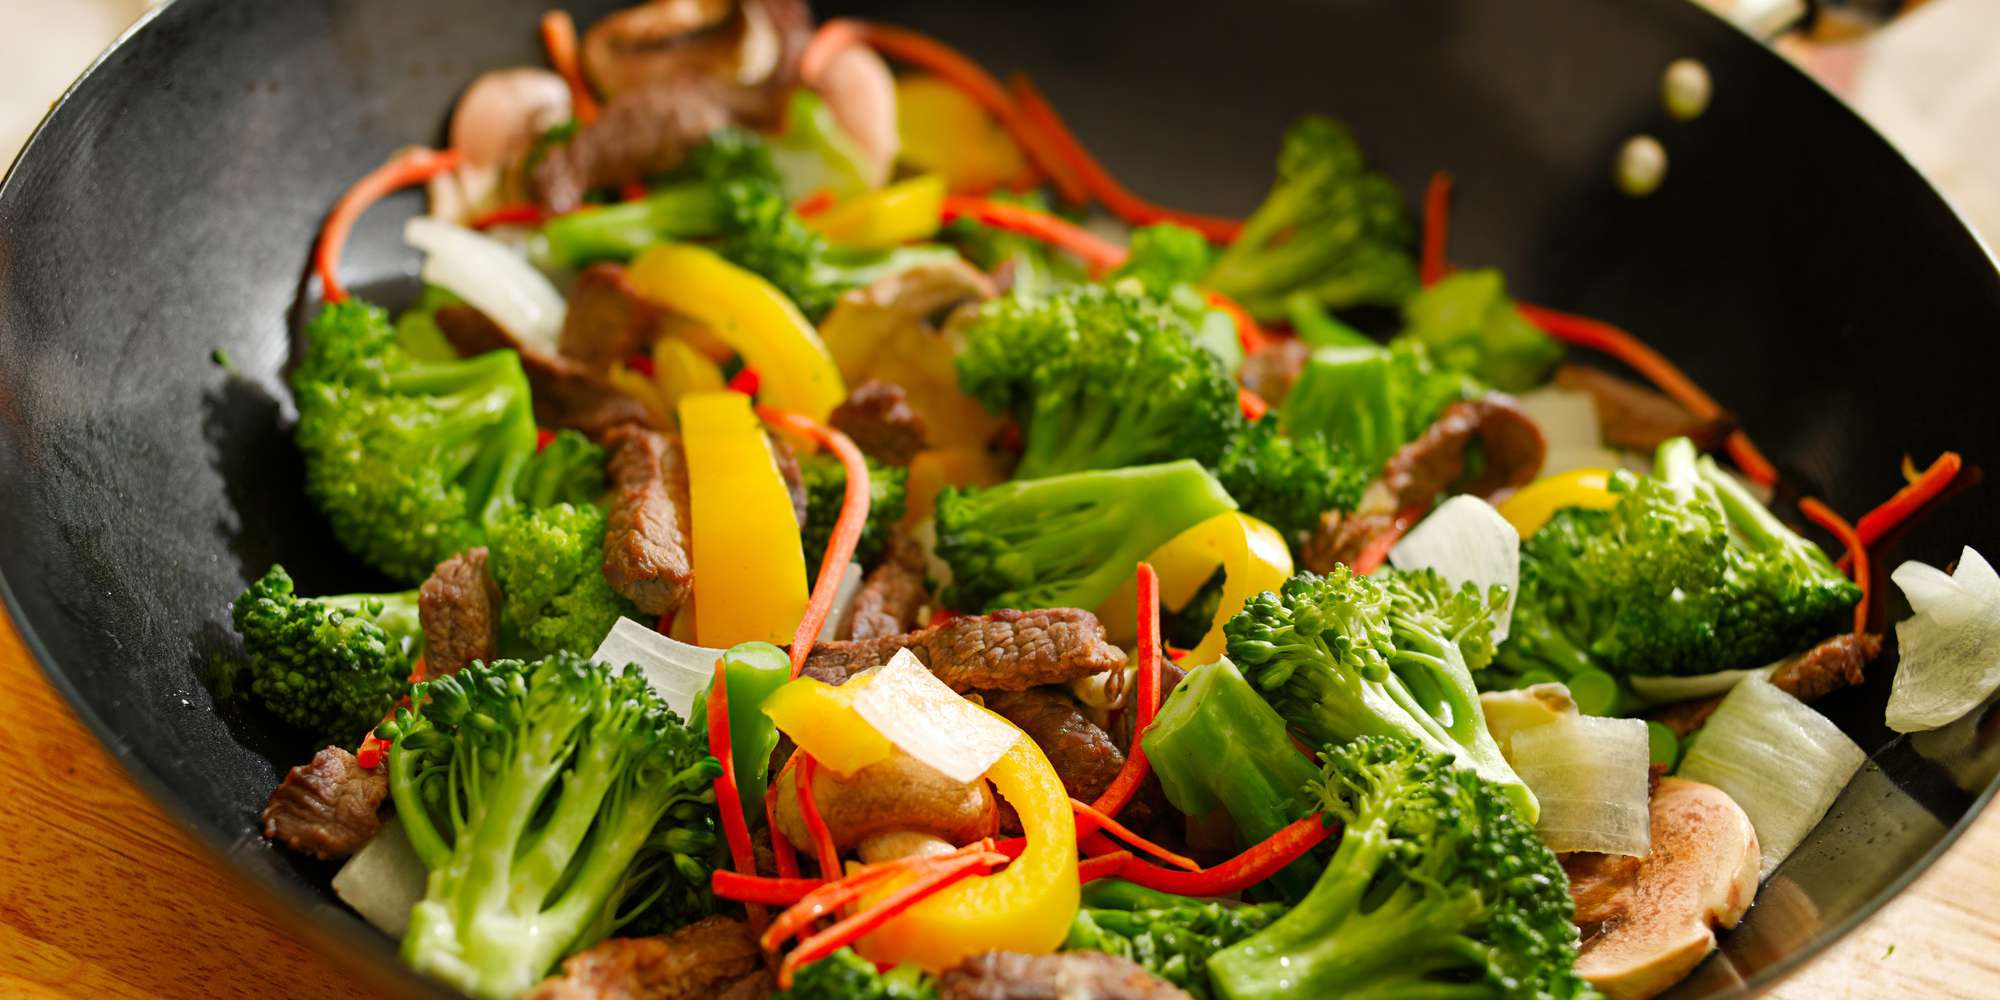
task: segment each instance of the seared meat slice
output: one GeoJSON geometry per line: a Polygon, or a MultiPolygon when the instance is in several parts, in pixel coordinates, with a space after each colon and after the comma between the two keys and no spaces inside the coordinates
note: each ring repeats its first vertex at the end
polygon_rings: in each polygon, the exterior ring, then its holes
{"type": "Polygon", "coordinates": [[[1027,611],[1001,610],[987,615],[957,617],[930,627],[898,635],[817,644],[809,655],[803,673],[837,686],[855,673],[887,662],[897,651],[907,648],[949,687],[960,693],[978,689],[1017,690],[1063,682],[1124,666],[1124,652],[1106,641],[1103,627],[1092,613],[1077,608],[1027,611]]]}
{"type": "Polygon", "coordinates": [[[1476,478],[1461,485],[1464,492],[1489,499],[1531,482],[1539,473],[1547,447],[1539,429],[1511,397],[1492,392],[1478,398],[1451,403],[1423,434],[1397,451],[1385,464],[1381,479],[1394,499],[1393,510],[1428,505],[1433,498],[1462,479],[1467,469],[1467,451],[1475,439],[1480,443],[1482,463],[1476,478]]]}
{"type": "MultiPolygon", "coordinates": [[[[765,434],[774,462],[787,490],[794,511],[797,524],[802,528],[806,525],[808,516],[808,498],[801,469],[796,456],[783,439],[767,430],[765,434]]],[[[809,572],[817,569],[810,566],[809,572]]]]}
{"type": "Polygon", "coordinates": [[[1244,386],[1274,407],[1280,406],[1302,371],[1311,349],[1296,337],[1273,338],[1248,354],[1241,365],[1239,377],[1244,386]]]}
{"type": "Polygon", "coordinates": [[[572,292],[558,342],[560,353],[593,370],[602,370],[649,347],[658,334],[666,313],[638,293],[628,279],[624,265],[605,262],[591,265],[580,272],[572,292]]]}
{"type": "Polygon", "coordinates": [[[677,439],[642,427],[627,425],[612,430],[604,439],[609,452],[607,470],[611,488],[611,503],[607,520],[604,573],[610,586],[648,615],[667,615],[679,610],[690,594],[693,581],[689,489],[684,455],[677,439]]]}
{"type": "Polygon", "coordinates": [[[1307,538],[1301,550],[1301,563],[1304,568],[1320,574],[1330,573],[1338,565],[1353,565],[1361,553],[1384,534],[1395,529],[1397,518],[1393,512],[1367,509],[1349,513],[1332,510],[1323,513],[1319,524],[1307,538]]]}
{"type": "Polygon", "coordinates": [[[654,424],[658,418],[641,402],[620,392],[601,376],[570,358],[554,357],[527,348],[476,308],[460,305],[438,309],[435,321],[459,355],[469,357],[504,349],[517,351],[531,387],[536,421],[546,426],[576,429],[593,436],[625,423],[654,424]]]}
{"type": "Polygon", "coordinates": [[[928,599],[924,556],[921,547],[903,531],[895,530],[889,537],[884,561],[867,575],[854,601],[845,638],[861,640],[897,635],[915,628],[918,615],[928,599]]]}
{"type": "Polygon", "coordinates": [[[1610,446],[1651,454],[1663,441],[1682,436],[1689,437],[1703,452],[1720,448],[1734,427],[1734,420],[1725,416],[1707,420],[1695,416],[1669,397],[1645,386],[1587,366],[1565,365],[1557,370],[1554,383],[1561,388],[1590,393],[1597,413],[1600,438],[1610,446]]]}
{"type": "MultiPolygon", "coordinates": [[[[1864,666],[1880,653],[1882,637],[1874,634],[1843,633],[1822,641],[1807,650],[1779,662],[1768,678],[1773,685],[1801,700],[1809,702],[1864,681],[1864,666]]],[[[1663,724],[1678,736],[1685,737],[1700,729],[1721,700],[1721,696],[1672,703],[1652,711],[1647,717],[1663,724]]]]}
{"type": "Polygon", "coordinates": [[[925,420],[909,405],[906,392],[901,386],[871,379],[855,388],[844,402],[832,411],[829,421],[832,427],[848,435],[864,453],[879,462],[891,465],[908,465],[917,452],[925,448],[925,420]]]}
{"type": "Polygon", "coordinates": [[[745,921],[716,914],[661,937],[609,938],[563,961],[560,973],[535,986],[522,1000],[708,1000],[716,995],[768,996],[773,986],[754,936],[745,921]],[[735,990],[745,980],[754,980],[752,992],[740,994],[735,990]]]}
{"type": "Polygon", "coordinates": [[[380,827],[379,809],[390,788],[385,770],[362,768],[354,756],[343,748],[330,746],[317,752],[309,763],[292,768],[272,794],[262,814],[263,836],[283,843],[291,850],[324,860],[348,857],[372,839],[380,827]]]}
{"type": "Polygon", "coordinates": [[[985,706],[1000,715],[1027,734],[1045,753],[1071,797],[1087,802],[1095,801],[1124,766],[1125,756],[1114,743],[1110,735],[1087,717],[1081,704],[1068,690],[1059,686],[1043,686],[1020,691],[979,691],[985,706]]]}
{"type": "Polygon", "coordinates": [[[531,168],[529,179],[537,201],[554,212],[569,212],[581,206],[588,191],[638,181],[667,172],[680,165],[691,150],[717,130],[732,124],[768,122],[777,111],[772,97],[759,90],[742,88],[732,81],[697,77],[648,83],[616,96],[604,107],[595,122],[579,129],[569,141],[553,147],[531,168]]]}
{"type": "Polygon", "coordinates": [[[969,958],[941,974],[936,985],[940,1000],[1068,1000],[1085,997],[1094,1000],[1192,1000],[1184,990],[1156,977],[1132,960],[1097,952],[1079,951],[1042,955],[989,951],[969,958]]]}
{"type": "Polygon", "coordinates": [[[442,676],[456,673],[471,662],[490,660],[496,655],[501,594],[488,569],[488,549],[482,546],[468,550],[440,563],[419,589],[419,611],[424,637],[424,664],[426,676],[442,676]]]}

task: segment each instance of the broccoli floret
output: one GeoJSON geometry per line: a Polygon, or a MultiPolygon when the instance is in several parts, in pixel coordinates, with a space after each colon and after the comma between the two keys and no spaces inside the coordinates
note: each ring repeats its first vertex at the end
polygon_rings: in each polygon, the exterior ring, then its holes
{"type": "Polygon", "coordinates": [[[1422,343],[1439,367],[1468,374],[1503,391],[1519,393],[1540,386],[1562,354],[1561,344],[1519,314],[1505,292],[1502,275],[1495,269],[1456,272],[1412,296],[1404,306],[1405,338],[1422,343]]]}
{"type": "Polygon", "coordinates": [[[1451,765],[1449,758],[1412,739],[1366,737],[1326,751],[1315,792],[1328,821],[1340,826],[1340,843],[1309,896],[1261,932],[1212,956],[1207,964],[1216,993],[1231,1000],[1260,1000],[1301,996],[1395,998],[1451,997],[1556,1000],[1597,995],[1574,971],[1577,935],[1564,871],[1530,824],[1514,810],[1507,789],[1451,765]]]}
{"type": "MultiPolygon", "coordinates": [[[[808,573],[816,573],[844,501],[846,482],[845,467],[832,455],[815,454],[802,457],[799,463],[807,498],[807,519],[801,531],[808,573]]],[[[891,529],[903,517],[906,508],[908,471],[907,467],[884,465],[868,458],[870,506],[867,519],[854,553],[854,561],[871,568],[881,557],[891,529]]]]}
{"type": "Polygon", "coordinates": [[[562,653],[543,660],[475,663],[458,673],[411,688],[410,705],[377,732],[394,744],[388,755],[391,793],[412,848],[430,872],[424,898],[413,906],[401,951],[408,964],[476,997],[512,1000],[540,980],[559,959],[638,919],[667,927],[703,916],[714,907],[707,886],[717,845],[712,782],[721,770],[696,733],[668,708],[635,667],[620,670],[562,653]]]}
{"type": "Polygon", "coordinates": [[[1213,255],[1205,238],[1197,231],[1172,223],[1158,223],[1137,229],[1130,236],[1126,260],[1106,277],[1106,282],[1135,281],[1148,295],[1165,299],[1175,288],[1200,282],[1210,266],[1213,255]]]}
{"type": "Polygon", "coordinates": [[[1339,443],[1364,467],[1375,471],[1404,444],[1419,436],[1448,404],[1483,391],[1476,381],[1463,374],[1437,368],[1421,345],[1404,339],[1387,346],[1369,345],[1318,348],[1312,352],[1279,411],[1280,427],[1289,435],[1302,439],[1317,436],[1339,443]]]}
{"type": "Polygon", "coordinates": [[[1317,434],[1295,439],[1280,432],[1275,415],[1267,415],[1240,432],[1224,452],[1216,468],[1217,477],[1244,511],[1270,524],[1295,545],[1316,528],[1324,511],[1353,511],[1374,473],[1345,448],[1317,434]]]}
{"type": "MultiPolygon", "coordinates": [[[[1036,238],[992,227],[971,218],[960,218],[946,225],[942,235],[959,248],[965,257],[983,270],[996,273],[1006,270],[1009,296],[1027,300],[1042,298],[1064,287],[1086,283],[1088,275],[1083,265],[1073,257],[1036,238]]],[[[1020,205],[1044,213],[1052,211],[1046,194],[1039,189],[1017,194],[997,190],[990,197],[993,201],[1020,205]]]]}
{"type": "Polygon", "coordinates": [[[1228,654],[1292,728],[1311,743],[1341,742],[1368,735],[1415,739],[1428,751],[1445,754],[1503,788],[1531,822],[1539,815],[1535,798],[1507,763],[1485,724],[1471,673],[1493,660],[1492,615],[1505,601],[1505,588],[1452,587],[1432,570],[1360,576],[1340,565],[1327,577],[1305,572],[1288,579],[1278,592],[1255,595],[1224,627],[1228,654]]]}
{"type": "Polygon", "coordinates": [[[248,653],[247,679],[250,692],[262,706],[285,723],[329,739],[351,742],[387,715],[397,697],[407,690],[415,659],[422,653],[423,639],[415,592],[309,598],[295,596],[293,581],[282,566],[274,565],[235,600],[231,617],[248,653]]]}
{"type": "Polygon", "coordinates": [[[1730,529],[1728,591],[1716,629],[1719,646],[1740,666],[1760,665],[1791,654],[1835,632],[1860,599],[1860,587],[1843,575],[1821,549],[1794,533],[1738,481],[1705,456],[1698,461],[1698,473],[1719,500],[1730,529]]]}
{"type": "Polygon", "coordinates": [[[633,604],[613,590],[602,573],[607,515],[599,506],[563,502],[539,509],[519,509],[497,522],[489,536],[489,568],[503,596],[501,618],[508,635],[540,655],[566,652],[585,655],[596,648],[621,615],[639,615],[633,604]]]}
{"type": "Polygon", "coordinates": [[[1264,929],[1286,909],[1282,903],[1235,905],[1217,901],[1163,896],[1146,902],[1163,904],[1132,908],[1086,906],[1077,911],[1062,947],[1065,951],[1092,950],[1126,958],[1201,1000],[1210,1000],[1208,961],[1213,954],[1264,929]]]}
{"type": "Polygon", "coordinates": [[[1396,305],[1417,289],[1415,265],[1409,250],[1413,233],[1400,192],[1388,177],[1365,167],[1360,149],[1343,125],[1322,116],[1305,116],[1288,129],[1278,161],[1276,184],[1208,274],[1204,283],[1232,297],[1260,320],[1283,319],[1288,295],[1302,291],[1330,309],[1363,304],[1396,305]]]}
{"type": "Polygon", "coordinates": [[[962,610],[1023,609],[1066,607],[1095,608],[1132,574],[1138,561],[1185,529],[1236,506],[1217,481],[1196,462],[1185,461],[1016,481],[985,489],[946,488],[938,499],[936,517],[937,553],[950,567],[952,579],[943,596],[946,606],[962,610]]]}
{"type": "Polygon", "coordinates": [[[514,503],[514,482],[534,452],[536,436],[528,385],[517,354],[501,350],[463,361],[418,362],[395,343],[395,333],[382,309],[356,301],[328,305],[308,327],[306,353],[291,381],[300,411],[296,437],[307,464],[306,489],[330,519],[336,538],[369,563],[403,582],[419,582],[443,559],[484,542],[487,528],[514,503]]]}
{"type": "Polygon", "coordinates": [[[1001,299],[985,305],[965,333],[965,345],[955,361],[961,388],[995,413],[1012,412],[1023,425],[1024,448],[1016,477],[1034,478],[1093,469],[1108,469],[1188,457],[1212,465],[1242,421],[1235,386],[1214,356],[1196,345],[1188,313],[1129,289],[1083,286],[1035,302],[1001,299]]]}
{"type": "Polygon", "coordinates": [[[908,963],[880,973],[872,962],[862,958],[850,948],[842,948],[824,958],[800,968],[795,975],[791,988],[774,994],[774,1000],[935,1000],[937,995],[931,980],[920,967],[908,963]]]}
{"type": "Polygon", "coordinates": [[[605,494],[605,450],[578,432],[566,429],[557,433],[529,460],[516,484],[516,496],[527,508],[534,509],[558,503],[584,504],[595,502],[605,494]]]}

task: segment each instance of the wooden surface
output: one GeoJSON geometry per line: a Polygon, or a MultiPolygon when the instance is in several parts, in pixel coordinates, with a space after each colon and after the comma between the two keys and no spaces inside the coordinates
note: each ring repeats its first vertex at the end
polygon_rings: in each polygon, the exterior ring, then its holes
{"type": "MultiPolygon", "coordinates": [[[[0,998],[161,998],[193,1000],[280,997],[300,999],[370,996],[359,981],[294,941],[251,903],[220,865],[137,790],[45,682],[4,616],[0,615],[0,725],[9,750],[0,769],[0,998]]],[[[2000,993],[2000,810],[1989,810],[1964,840],[1906,894],[1817,962],[1771,994],[1786,1000],[1904,996],[1999,997],[2000,993]]]]}

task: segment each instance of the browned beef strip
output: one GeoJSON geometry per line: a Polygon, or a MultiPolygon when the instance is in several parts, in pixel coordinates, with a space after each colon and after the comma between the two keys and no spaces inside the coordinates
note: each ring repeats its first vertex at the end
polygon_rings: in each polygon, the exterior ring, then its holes
{"type": "Polygon", "coordinates": [[[546,426],[575,429],[595,437],[616,426],[631,423],[651,425],[658,421],[650,409],[638,400],[621,393],[604,378],[573,359],[549,356],[527,348],[474,307],[460,305],[441,308],[435,313],[438,326],[461,356],[469,357],[504,349],[517,351],[529,381],[537,422],[546,426]]]}
{"type": "Polygon", "coordinates": [[[678,439],[641,427],[626,424],[605,435],[611,500],[606,529],[604,574],[611,587],[649,615],[667,615],[679,610],[691,592],[693,572],[691,558],[689,485],[684,455],[678,439]]]}
{"type": "Polygon", "coordinates": [[[981,616],[963,616],[914,632],[863,640],[839,641],[817,644],[809,655],[803,672],[836,686],[855,673],[887,662],[898,650],[907,648],[951,689],[960,693],[978,689],[1019,690],[1046,684],[1061,683],[1124,666],[1124,652],[1106,641],[1103,627],[1092,613],[1079,609],[1002,610],[981,616]]]}
{"type": "Polygon", "coordinates": [[[754,935],[743,920],[716,914],[661,937],[609,938],[563,961],[560,972],[531,989],[522,1000],[709,1000],[716,994],[734,990],[743,979],[757,979],[768,989],[768,973],[754,935]]]}
{"type": "MultiPolygon", "coordinates": [[[[1882,640],[1880,635],[1844,633],[1823,640],[1807,650],[1779,662],[1768,678],[1773,685],[1801,700],[1810,702],[1844,688],[1862,683],[1866,664],[1879,654],[1882,640]]],[[[1721,696],[1672,703],[1652,710],[1647,717],[1662,724],[1684,738],[1701,728],[1721,700],[1721,696]]]]}
{"type": "Polygon", "coordinates": [[[1663,441],[1682,436],[1688,437],[1704,452],[1721,447],[1735,425],[1728,415],[1708,420],[1697,417],[1670,398],[1646,386],[1597,369],[1579,365],[1563,365],[1556,373],[1555,384],[1562,388],[1588,393],[1592,397],[1602,440],[1611,446],[1651,454],[1663,441]]]}
{"type": "Polygon", "coordinates": [[[1385,464],[1381,479],[1395,501],[1394,510],[1427,505],[1441,492],[1455,485],[1470,495],[1493,498],[1531,482],[1539,473],[1547,447],[1539,429],[1512,397],[1490,392],[1482,397],[1451,403],[1421,436],[1399,449],[1385,464]],[[1475,479],[1461,483],[1467,469],[1467,450],[1476,439],[1481,447],[1481,466],[1475,479]]]}
{"type": "Polygon", "coordinates": [[[1246,355],[1238,374],[1242,384],[1273,407],[1280,405],[1299,376],[1310,354],[1310,348],[1302,341],[1294,337],[1274,338],[1246,355]]]}
{"type": "Polygon", "coordinates": [[[902,530],[891,532],[883,562],[868,573],[854,601],[845,638],[861,640],[897,635],[915,628],[918,615],[928,599],[924,556],[921,547],[902,530]]]}
{"type": "Polygon", "coordinates": [[[806,525],[808,514],[808,499],[798,459],[783,438],[766,430],[766,437],[777,469],[784,483],[794,511],[796,522],[802,528],[806,525]]]}
{"type": "Polygon", "coordinates": [[[1020,691],[980,691],[984,704],[1027,734],[1045,753],[1071,797],[1088,802],[1095,801],[1121,770],[1126,759],[1109,735],[1085,714],[1083,707],[1067,689],[1057,686],[1043,686],[1020,691]]]}
{"type": "Polygon", "coordinates": [[[291,850],[324,860],[348,857],[372,839],[380,827],[379,809],[389,790],[386,773],[381,769],[364,769],[346,749],[330,746],[317,752],[309,763],[292,768],[272,794],[262,814],[263,836],[283,843],[291,850]]]}
{"type": "Polygon", "coordinates": [[[925,445],[926,424],[922,417],[909,405],[906,392],[901,386],[871,379],[855,388],[843,402],[832,411],[829,420],[832,427],[848,435],[865,454],[879,462],[891,465],[907,465],[925,445]]]}
{"type": "Polygon", "coordinates": [[[1078,951],[1044,955],[991,951],[970,957],[942,973],[937,982],[938,1000],[1067,1000],[1083,996],[1097,1000],[1190,1000],[1188,993],[1154,976],[1132,960],[1098,952],[1078,951]]]}
{"type": "Polygon", "coordinates": [[[428,676],[442,676],[456,673],[471,662],[490,660],[496,655],[501,594],[488,569],[488,549],[479,546],[456,555],[439,564],[419,588],[419,611],[424,637],[424,666],[428,676]]]}
{"type": "Polygon", "coordinates": [[[1336,565],[1353,565],[1361,553],[1385,533],[1395,530],[1398,515],[1392,512],[1373,510],[1358,510],[1351,513],[1328,511],[1322,514],[1320,523],[1308,537],[1301,550],[1301,563],[1304,568],[1320,574],[1330,573],[1336,565]]]}
{"type": "Polygon", "coordinates": [[[560,353],[592,370],[602,370],[649,347],[659,333],[666,312],[640,295],[630,282],[624,266],[607,262],[591,265],[580,272],[570,296],[558,343],[560,353]]]}

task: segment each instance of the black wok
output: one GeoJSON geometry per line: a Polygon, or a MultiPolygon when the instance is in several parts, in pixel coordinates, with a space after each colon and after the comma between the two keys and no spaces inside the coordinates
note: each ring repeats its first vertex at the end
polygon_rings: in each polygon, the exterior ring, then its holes
{"type": "MultiPolygon", "coordinates": [[[[2000,454],[2000,429],[1986,400],[2000,322],[2000,283],[1992,257],[1914,170],[1842,104],[1757,44],[1683,0],[1562,0],[1068,4],[1016,2],[855,4],[854,11],[932,31],[997,69],[1027,69],[1121,178],[1141,192],[1183,207],[1241,213],[1264,190],[1280,130],[1300,111],[1327,111],[1349,122],[1373,157],[1414,193],[1434,168],[1459,178],[1452,253],[1458,263],[1499,265],[1521,297],[1621,322],[1668,352],[1737,413],[1791,477],[1853,514],[1896,488],[1898,461],[1955,447],[1974,461],[2000,454]],[[1657,134],[1672,158],[1664,188],[1643,201],[1618,195],[1610,179],[1613,151],[1639,131],[1657,134]],[[1669,121],[1656,96],[1661,70],[1682,56],[1704,60],[1717,86],[1712,110],[1692,124],[1669,121]]],[[[214,665],[237,655],[226,603],[275,559],[320,593],[374,583],[335,547],[301,490],[282,380],[314,229],[339,191],[399,144],[438,142],[453,96],[482,68],[541,61],[533,23],[547,0],[177,0],[116,46],[57,106],[0,188],[0,566],[9,610],[51,678],[142,784],[256,887],[285,901],[300,932],[405,992],[422,988],[396,970],[392,945],[329,900],[325,869],[264,845],[253,822],[278,773],[310,749],[209,692],[214,665]]],[[[1821,705],[1878,759],[1684,994],[1768,984],[1872,911],[1942,850],[1992,790],[1963,793],[1881,726],[1887,668],[1870,683],[1821,705]]],[[[350,245],[345,273],[365,295],[407,291],[417,262],[398,234],[417,197],[404,194],[366,218],[350,245]]],[[[1915,530],[1900,553],[1943,565],[1963,543],[2000,551],[2000,531],[1975,493],[1915,530]]],[[[572,0],[585,23],[615,0],[572,0]]]]}

